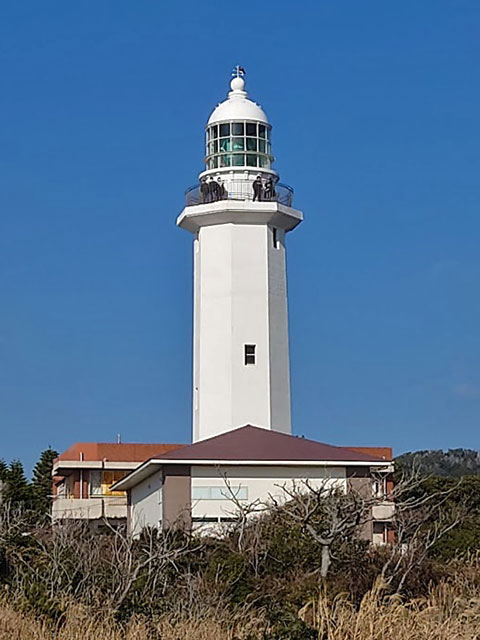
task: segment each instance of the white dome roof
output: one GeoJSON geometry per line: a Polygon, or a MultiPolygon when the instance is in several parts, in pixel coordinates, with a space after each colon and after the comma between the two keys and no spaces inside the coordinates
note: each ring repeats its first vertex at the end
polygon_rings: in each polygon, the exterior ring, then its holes
{"type": "Polygon", "coordinates": [[[234,77],[231,83],[231,90],[228,95],[228,99],[218,105],[212,113],[208,121],[208,125],[219,122],[233,120],[252,120],[264,123],[269,125],[268,119],[262,108],[247,97],[247,93],[244,89],[245,83],[242,77],[234,77]]]}

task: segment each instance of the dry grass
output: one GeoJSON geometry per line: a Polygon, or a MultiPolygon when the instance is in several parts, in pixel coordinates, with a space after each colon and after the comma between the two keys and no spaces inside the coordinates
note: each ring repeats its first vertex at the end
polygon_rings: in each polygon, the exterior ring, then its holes
{"type": "MultiPolygon", "coordinates": [[[[302,609],[299,615],[318,630],[318,638],[322,640],[480,640],[480,563],[475,561],[469,570],[455,574],[452,567],[453,578],[432,589],[427,597],[406,602],[399,598],[386,596],[380,582],[373,590],[366,594],[359,609],[355,610],[347,596],[338,596],[332,603],[322,593],[319,598],[302,609]]],[[[265,637],[266,625],[260,618],[238,616],[234,619],[220,621],[213,617],[173,621],[163,618],[153,624],[134,618],[127,626],[121,626],[108,617],[95,616],[88,610],[77,605],[69,607],[65,622],[57,630],[42,621],[18,612],[10,605],[5,603],[0,606],[0,640],[190,640],[240,640],[265,637]]]]}
{"type": "Polygon", "coordinates": [[[319,638],[334,640],[478,640],[480,636],[480,597],[467,597],[457,594],[451,585],[444,583],[432,591],[428,597],[405,602],[399,597],[384,597],[380,584],[365,596],[358,611],[354,609],[347,597],[338,596],[332,603],[328,603],[325,597],[321,596],[316,604],[314,625],[319,630],[319,638]]]}
{"type": "Polygon", "coordinates": [[[427,597],[406,601],[398,596],[386,596],[382,583],[379,579],[373,589],[365,595],[357,611],[346,595],[340,595],[330,602],[324,593],[314,602],[309,603],[300,613],[301,617],[307,621],[318,630],[318,638],[325,640],[480,640],[480,558],[476,557],[471,562],[457,566],[451,564],[452,578],[431,589],[427,597]]]}
{"type": "Polygon", "coordinates": [[[241,640],[256,632],[260,633],[260,620],[232,619],[228,625],[213,619],[193,619],[173,622],[165,618],[152,624],[140,619],[133,619],[126,625],[120,625],[109,617],[95,616],[87,609],[74,604],[69,608],[64,622],[56,628],[49,624],[30,615],[20,613],[10,605],[4,603],[0,608],[0,640],[161,640],[186,640],[190,638],[197,640],[241,640]]]}

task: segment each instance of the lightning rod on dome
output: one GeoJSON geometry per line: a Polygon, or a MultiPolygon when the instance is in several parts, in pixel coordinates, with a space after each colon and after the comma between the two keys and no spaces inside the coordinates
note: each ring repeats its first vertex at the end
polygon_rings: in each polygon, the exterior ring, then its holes
{"type": "Polygon", "coordinates": [[[235,77],[241,77],[245,75],[247,73],[246,72],[245,68],[237,64],[234,69],[232,73],[232,76],[235,77]]]}

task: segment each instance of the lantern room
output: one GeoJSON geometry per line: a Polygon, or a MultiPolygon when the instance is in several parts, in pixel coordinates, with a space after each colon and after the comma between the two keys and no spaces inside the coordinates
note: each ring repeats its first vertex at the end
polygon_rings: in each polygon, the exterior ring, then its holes
{"type": "Polygon", "coordinates": [[[272,174],[278,178],[276,172],[272,170],[273,158],[271,147],[271,128],[266,115],[261,107],[249,99],[245,87],[245,82],[237,67],[236,75],[231,82],[231,89],[226,100],[218,105],[211,114],[206,129],[206,152],[205,157],[206,173],[242,169],[255,172],[261,170],[272,174]]]}

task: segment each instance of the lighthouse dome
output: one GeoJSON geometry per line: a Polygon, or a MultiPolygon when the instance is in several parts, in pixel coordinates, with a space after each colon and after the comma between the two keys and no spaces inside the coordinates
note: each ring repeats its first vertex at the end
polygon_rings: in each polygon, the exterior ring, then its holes
{"type": "Polygon", "coordinates": [[[212,113],[208,121],[208,125],[225,121],[240,120],[252,120],[268,124],[268,119],[261,106],[249,99],[245,87],[245,80],[241,77],[234,77],[231,82],[231,89],[226,100],[218,105],[212,113]]]}

